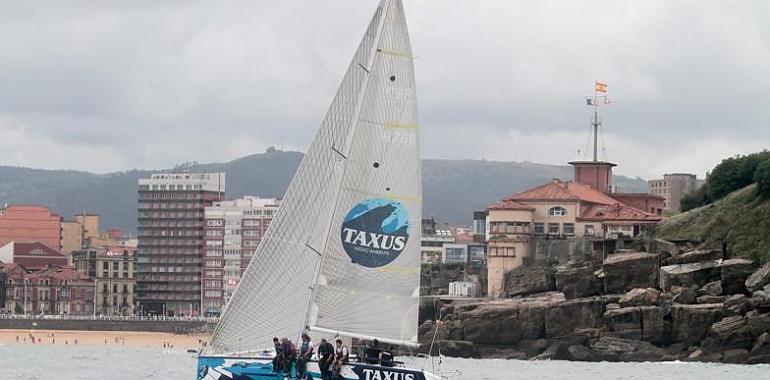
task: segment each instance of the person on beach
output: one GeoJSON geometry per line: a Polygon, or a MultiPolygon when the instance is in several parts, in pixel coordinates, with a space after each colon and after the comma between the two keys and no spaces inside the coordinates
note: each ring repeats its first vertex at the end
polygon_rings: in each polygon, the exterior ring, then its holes
{"type": "Polygon", "coordinates": [[[309,335],[303,333],[301,336],[302,341],[300,345],[299,354],[297,360],[297,379],[304,379],[306,374],[307,362],[312,358],[314,347],[309,336],[309,335]]]}
{"type": "Polygon", "coordinates": [[[279,373],[283,371],[282,365],[283,363],[283,356],[282,352],[283,346],[277,337],[274,337],[273,340],[275,352],[275,356],[272,362],[273,366],[273,373],[279,373]]]}
{"type": "Polygon", "coordinates": [[[349,359],[349,355],[347,347],[343,345],[342,339],[336,339],[335,344],[335,352],[333,366],[333,378],[340,378],[340,374],[342,365],[347,363],[349,359]]]}
{"type": "Polygon", "coordinates": [[[318,349],[319,361],[319,367],[322,380],[327,380],[331,377],[331,373],[330,368],[332,361],[334,353],[334,348],[326,339],[322,338],[320,341],[318,349]]]}

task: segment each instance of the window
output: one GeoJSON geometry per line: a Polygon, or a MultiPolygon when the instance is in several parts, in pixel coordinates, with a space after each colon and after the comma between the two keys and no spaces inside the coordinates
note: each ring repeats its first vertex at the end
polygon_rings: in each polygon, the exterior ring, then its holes
{"type": "Polygon", "coordinates": [[[545,234],[545,228],[544,223],[540,222],[535,222],[534,225],[534,233],[537,234],[545,234]]]}
{"type": "Polygon", "coordinates": [[[584,235],[587,236],[593,236],[594,234],[594,226],[592,225],[587,225],[585,226],[584,235]]]}
{"type": "Polygon", "coordinates": [[[484,260],[485,258],[484,246],[469,246],[469,252],[470,260],[476,262],[480,262],[484,260]]]}
{"type": "Polygon", "coordinates": [[[574,230],[574,223],[563,223],[563,231],[564,235],[574,235],[575,231],[574,230]]]}
{"type": "Polygon", "coordinates": [[[490,229],[492,233],[506,233],[510,234],[521,233],[529,233],[529,223],[525,222],[494,222],[490,224],[490,229]]]}
{"type": "Polygon", "coordinates": [[[548,234],[551,235],[558,235],[560,232],[560,227],[559,223],[548,223],[548,234]]]}
{"type": "Polygon", "coordinates": [[[563,216],[567,215],[567,213],[566,209],[560,206],[556,206],[549,209],[549,216],[563,216]]]}
{"type": "Polygon", "coordinates": [[[221,267],[222,265],[222,261],[220,260],[206,260],[205,263],[206,265],[204,266],[209,267],[221,267]]]}
{"type": "Polygon", "coordinates": [[[465,249],[458,247],[447,247],[446,250],[445,262],[465,262],[466,260],[465,253],[465,249]]]}
{"type": "Polygon", "coordinates": [[[222,255],[222,250],[214,249],[207,249],[206,252],[206,256],[209,257],[221,257],[222,255]]]}

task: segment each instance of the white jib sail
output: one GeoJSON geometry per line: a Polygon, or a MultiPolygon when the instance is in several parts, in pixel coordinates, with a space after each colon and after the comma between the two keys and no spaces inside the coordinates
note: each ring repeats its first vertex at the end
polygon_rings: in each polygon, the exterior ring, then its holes
{"type": "Polygon", "coordinates": [[[344,335],[377,337],[384,341],[412,342],[416,340],[421,206],[421,185],[418,131],[412,57],[401,0],[383,0],[378,7],[332,103],[281,204],[280,208],[243,276],[214,333],[211,346],[214,352],[238,352],[271,347],[273,337],[294,339],[306,324],[327,332],[339,332],[344,335]]]}

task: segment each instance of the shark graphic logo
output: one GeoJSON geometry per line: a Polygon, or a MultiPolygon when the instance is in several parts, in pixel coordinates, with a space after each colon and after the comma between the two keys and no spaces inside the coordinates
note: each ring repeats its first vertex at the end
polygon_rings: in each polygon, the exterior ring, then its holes
{"type": "Polygon", "coordinates": [[[345,219],[340,232],[341,241],[344,249],[353,262],[363,266],[373,268],[385,266],[397,258],[405,248],[409,237],[409,219],[406,209],[400,202],[379,198],[375,198],[360,202],[349,211],[345,219]]]}

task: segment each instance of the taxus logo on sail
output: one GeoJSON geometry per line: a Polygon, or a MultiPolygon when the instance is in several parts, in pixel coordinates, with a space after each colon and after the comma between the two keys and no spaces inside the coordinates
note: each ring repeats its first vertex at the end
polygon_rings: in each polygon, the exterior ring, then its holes
{"type": "Polygon", "coordinates": [[[376,368],[368,368],[360,366],[353,368],[353,370],[359,377],[359,380],[425,380],[425,376],[421,373],[417,372],[403,370],[393,369],[388,370],[376,368]]]}
{"type": "Polygon", "coordinates": [[[397,258],[405,248],[409,237],[409,219],[406,209],[400,202],[381,198],[375,198],[362,201],[353,207],[346,216],[340,232],[341,239],[344,250],[355,263],[371,268],[380,267],[388,264],[397,258]]]}

